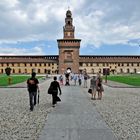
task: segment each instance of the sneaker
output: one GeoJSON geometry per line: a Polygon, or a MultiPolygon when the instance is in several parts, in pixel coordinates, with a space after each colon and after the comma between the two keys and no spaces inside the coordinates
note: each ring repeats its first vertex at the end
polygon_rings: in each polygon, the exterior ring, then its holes
{"type": "Polygon", "coordinates": [[[30,111],[33,111],[33,108],[30,108],[30,111]]]}

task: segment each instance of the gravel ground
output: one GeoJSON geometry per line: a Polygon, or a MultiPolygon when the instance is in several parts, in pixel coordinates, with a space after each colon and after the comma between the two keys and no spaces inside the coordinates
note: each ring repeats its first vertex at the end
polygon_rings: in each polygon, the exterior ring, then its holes
{"type": "Polygon", "coordinates": [[[113,131],[116,136],[117,136],[118,140],[140,140],[140,88],[112,88],[105,86],[104,85],[105,90],[102,101],[98,100],[92,101],[94,106],[96,106],[96,107],[98,111],[109,126],[113,131]]]}
{"type": "MultiPolygon", "coordinates": [[[[44,125],[47,118],[47,114],[52,110],[51,103],[51,97],[47,93],[47,89],[49,85],[50,81],[51,80],[43,82],[40,86],[41,88],[40,95],[40,104],[36,106],[33,112],[30,112],[29,107],[29,100],[28,93],[26,88],[0,88],[0,140],[37,140],[40,133],[44,125]]],[[[99,100],[91,101],[106,122],[110,127],[114,133],[118,138],[118,140],[140,140],[140,88],[113,88],[105,86],[104,87],[105,90],[102,101],[99,100]]],[[[84,89],[86,94],[87,90],[88,89],[84,89]]]]}
{"type": "Polygon", "coordinates": [[[50,81],[45,81],[40,85],[41,89],[40,94],[40,104],[37,104],[32,113],[29,109],[29,98],[28,93],[26,88],[1,88],[0,91],[0,140],[36,140],[46,120],[48,112],[49,112],[52,110],[51,103],[51,99],[50,95],[47,94],[47,90],[48,84],[46,84],[50,81]]]}

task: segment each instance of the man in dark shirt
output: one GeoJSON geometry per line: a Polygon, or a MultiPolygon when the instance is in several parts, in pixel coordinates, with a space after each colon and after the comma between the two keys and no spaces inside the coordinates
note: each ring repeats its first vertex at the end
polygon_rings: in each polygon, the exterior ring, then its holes
{"type": "MultiPolygon", "coordinates": [[[[57,95],[58,95],[58,88],[60,93],[59,93],[61,96],[61,89],[59,83],[58,81],[57,83],[57,78],[58,77],[54,76],[54,80],[55,81],[51,82],[50,86],[52,89],[52,104],[54,108],[55,106],[55,105],[57,102],[59,98],[57,95]]],[[[59,101],[60,101],[60,100],[59,99],[59,101]]]]}
{"type": "Polygon", "coordinates": [[[65,74],[66,80],[65,86],[66,85],[67,86],[68,85],[69,86],[70,85],[69,80],[69,75],[71,74],[67,73],[65,74]]]}
{"type": "Polygon", "coordinates": [[[27,82],[27,86],[29,94],[30,109],[32,112],[34,108],[34,105],[36,105],[36,101],[37,91],[39,92],[39,85],[38,87],[39,82],[37,78],[35,78],[36,74],[34,71],[31,76],[32,77],[28,79],[27,82]]]}

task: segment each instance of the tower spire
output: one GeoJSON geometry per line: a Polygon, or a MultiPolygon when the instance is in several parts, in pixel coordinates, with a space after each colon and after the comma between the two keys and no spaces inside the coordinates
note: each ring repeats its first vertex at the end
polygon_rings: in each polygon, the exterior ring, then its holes
{"type": "Polygon", "coordinates": [[[63,27],[64,37],[65,38],[74,38],[74,34],[75,26],[74,28],[73,23],[72,12],[69,10],[67,10],[66,15],[65,22],[65,26],[63,27]]]}

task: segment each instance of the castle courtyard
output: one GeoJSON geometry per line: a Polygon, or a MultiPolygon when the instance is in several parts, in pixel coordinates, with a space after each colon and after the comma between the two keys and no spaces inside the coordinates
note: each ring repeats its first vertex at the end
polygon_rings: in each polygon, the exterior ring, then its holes
{"type": "Polygon", "coordinates": [[[51,101],[51,96],[47,94],[47,90],[52,79],[48,79],[41,82],[40,87],[40,102],[35,108],[33,112],[30,112],[29,107],[29,101],[28,93],[24,82],[22,88],[18,88],[16,85],[15,88],[0,88],[0,138],[3,140],[26,140],[87,140],[114,140],[118,139],[129,140],[138,140],[140,137],[140,112],[139,108],[140,104],[140,88],[131,87],[124,85],[112,82],[108,82],[107,85],[104,85],[104,89],[105,89],[102,100],[91,100],[89,93],[87,93],[88,88],[83,88],[83,86],[73,86],[73,82],[70,86],[62,86],[62,93],[61,97],[62,101],[54,108],[52,108],[51,101]]]}

